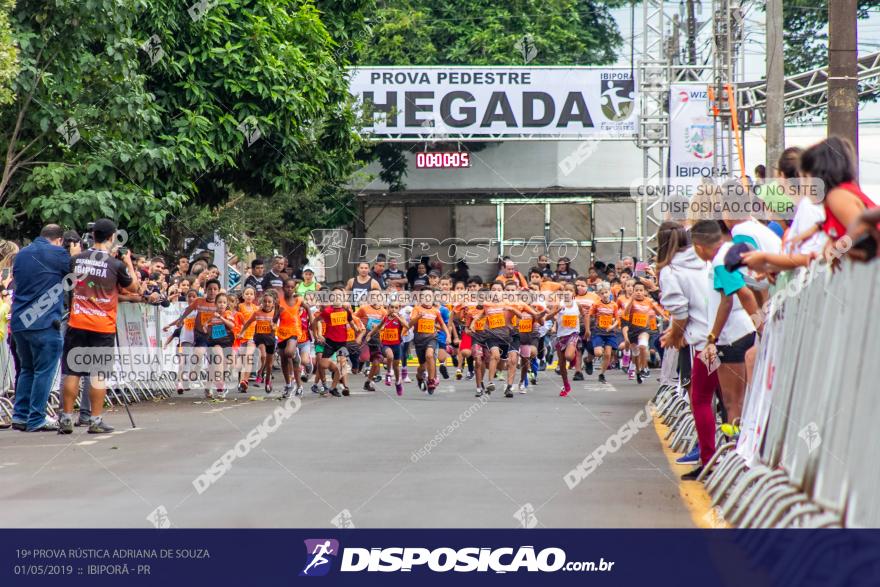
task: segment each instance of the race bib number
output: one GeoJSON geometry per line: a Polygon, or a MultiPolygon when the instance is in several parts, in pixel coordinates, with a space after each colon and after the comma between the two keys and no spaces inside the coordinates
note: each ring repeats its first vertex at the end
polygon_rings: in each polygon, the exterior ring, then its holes
{"type": "Polygon", "coordinates": [[[431,334],[435,333],[435,319],[423,318],[419,318],[417,324],[417,332],[421,334],[431,334]]]}
{"type": "Polygon", "coordinates": [[[277,330],[277,335],[279,340],[286,340],[290,338],[294,335],[295,331],[294,327],[279,327],[277,330]]]}
{"type": "Polygon", "coordinates": [[[189,330],[193,330],[195,326],[195,318],[185,318],[183,324],[184,329],[189,330]]]}
{"type": "Polygon", "coordinates": [[[613,317],[609,315],[598,315],[598,324],[599,328],[607,330],[612,326],[613,322],[613,317]]]}
{"type": "Polygon", "coordinates": [[[211,331],[211,338],[218,339],[225,338],[227,334],[226,326],[223,324],[219,324],[217,325],[213,325],[211,331]]]}
{"type": "Polygon", "coordinates": [[[392,329],[383,329],[380,333],[380,340],[384,343],[394,344],[398,342],[399,337],[397,331],[392,329]]]}
{"type": "Polygon", "coordinates": [[[499,313],[500,314],[493,314],[488,316],[488,324],[490,329],[494,329],[501,328],[505,326],[505,320],[504,315],[499,313]]]}
{"type": "Polygon", "coordinates": [[[568,328],[577,328],[578,324],[578,315],[563,315],[562,320],[562,326],[568,328]]]}
{"type": "Polygon", "coordinates": [[[341,326],[347,324],[348,320],[347,313],[343,311],[341,312],[333,312],[330,314],[331,322],[331,326],[341,326]]]}
{"type": "Polygon", "coordinates": [[[486,320],[485,318],[481,318],[474,323],[474,330],[476,331],[480,331],[485,329],[486,325],[486,320]]]}
{"type": "Polygon", "coordinates": [[[648,323],[648,316],[644,314],[633,314],[632,319],[632,325],[639,327],[646,327],[648,323]]]}
{"type": "Polygon", "coordinates": [[[526,319],[521,319],[519,322],[519,331],[524,333],[528,333],[532,331],[533,327],[533,321],[530,317],[526,319]]]}
{"type": "Polygon", "coordinates": [[[348,330],[347,328],[347,342],[351,342],[355,341],[356,335],[355,337],[355,333],[353,329],[349,328],[348,330]]]}
{"type": "Polygon", "coordinates": [[[271,325],[269,321],[261,320],[256,322],[256,334],[271,334],[271,325]]]}

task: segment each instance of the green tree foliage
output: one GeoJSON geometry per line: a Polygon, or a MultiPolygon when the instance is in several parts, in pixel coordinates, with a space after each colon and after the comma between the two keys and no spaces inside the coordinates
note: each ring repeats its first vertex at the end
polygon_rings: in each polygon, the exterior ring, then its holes
{"type": "Polygon", "coordinates": [[[33,0],[17,8],[12,25],[22,53],[22,71],[16,81],[17,102],[3,113],[7,156],[0,186],[1,221],[31,230],[40,222],[51,219],[77,228],[99,215],[114,217],[135,236],[135,245],[153,244],[179,250],[185,238],[247,228],[242,222],[217,222],[218,216],[276,206],[276,221],[294,235],[315,224],[314,215],[332,218],[338,213],[334,203],[354,169],[357,141],[344,67],[348,55],[359,48],[363,20],[351,0],[331,2],[344,15],[327,19],[310,0],[202,0],[191,5],[173,0],[33,0]],[[355,31],[355,41],[341,33],[355,31]],[[330,29],[343,36],[334,40],[330,29]]]}
{"type": "MultiPolygon", "coordinates": [[[[786,75],[817,68],[828,67],[828,37],[827,33],[828,15],[828,0],[784,0],[783,6],[785,53],[785,61],[786,75]]],[[[880,0],[859,0],[859,19],[867,18],[870,10],[880,7],[880,0]]]]}
{"type": "Polygon", "coordinates": [[[17,47],[14,40],[10,24],[10,15],[15,5],[15,0],[0,0],[0,106],[10,104],[14,99],[13,82],[18,73],[17,47]]]}

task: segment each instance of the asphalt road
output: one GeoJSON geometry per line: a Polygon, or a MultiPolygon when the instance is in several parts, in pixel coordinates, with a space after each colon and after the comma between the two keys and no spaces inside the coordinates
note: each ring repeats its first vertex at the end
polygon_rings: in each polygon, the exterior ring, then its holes
{"type": "MultiPolygon", "coordinates": [[[[601,386],[593,376],[575,384],[569,398],[558,398],[559,378],[548,370],[528,394],[505,399],[499,390],[483,404],[474,397],[472,381],[444,381],[431,397],[410,384],[402,398],[380,383],[377,392],[356,392],[347,398],[319,397],[307,392],[299,406],[278,401],[278,393],[254,401],[243,395],[213,404],[192,394],[132,407],[138,428],[132,430],[124,410],[112,409],[105,419],[118,429],[113,435],[93,436],[78,427],[72,436],[0,430],[0,527],[152,527],[156,521],[176,527],[581,527],[692,527],[691,517],[680,497],[677,473],[670,468],[652,423],[622,442],[612,438],[625,423],[639,417],[656,389],[655,377],[640,387],[619,373],[609,375],[609,385],[601,386]],[[563,477],[600,447],[612,448],[593,471],[570,490],[563,477]],[[215,475],[203,475],[229,450],[230,460],[213,468],[215,475]],[[269,414],[286,409],[275,427],[269,414]]],[[[363,379],[356,376],[353,389],[360,389],[363,379]]]]}

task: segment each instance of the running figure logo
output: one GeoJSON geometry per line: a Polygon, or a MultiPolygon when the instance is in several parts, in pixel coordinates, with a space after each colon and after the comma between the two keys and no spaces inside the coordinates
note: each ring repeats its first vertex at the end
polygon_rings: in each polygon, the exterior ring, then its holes
{"type": "Polygon", "coordinates": [[[635,81],[631,79],[629,80],[607,80],[602,82],[602,87],[600,99],[601,107],[603,113],[607,119],[616,122],[626,120],[630,116],[633,111],[635,103],[635,81]]]}
{"type": "Polygon", "coordinates": [[[324,576],[330,571],[332,559],[328,557],[337,557],[339,553],[339,542],[334,539],[305,539],[305,544],[307,555],[306,565],[299,576],[324,576]]]}

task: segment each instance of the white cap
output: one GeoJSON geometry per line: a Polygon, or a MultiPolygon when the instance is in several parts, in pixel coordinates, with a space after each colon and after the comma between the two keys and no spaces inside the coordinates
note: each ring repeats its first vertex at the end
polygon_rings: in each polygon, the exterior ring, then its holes
{"type": "Polygon", "coordinates": [[[307,271],[310,272],[315,273],[313,269],[309,266],[305,266],[302,270],[303,273],[307,271]]]}

